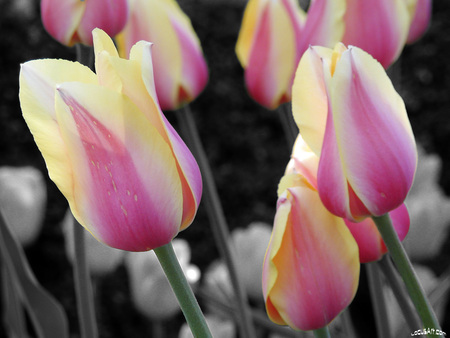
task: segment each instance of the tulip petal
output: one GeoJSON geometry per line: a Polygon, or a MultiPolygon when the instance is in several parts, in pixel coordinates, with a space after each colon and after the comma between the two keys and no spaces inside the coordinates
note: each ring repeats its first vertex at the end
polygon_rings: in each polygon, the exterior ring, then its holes
{"type": "Polygon", "coordinates": [[[346,45],[351,45],[356,46],[366,51],[381,63],[386,68],[395,61],[400,54],[406,41],[408,33],[410,20],[405,0],[347,0],[347,8],[345,16],[345,23],[346,27],[344,36],[341,41],[346,45]]]}
{"type": "Polygon", "coordinates": [[[69,201],[72,200],[71,194],[72,190],[72,170],[69,161],[67,157],[65,145],[60,133],[55,110],[55,89],[57,84],[66,81],[76,81],[93,84],[98,83],[95,75],[89,68],[77,63],[64,60],[48,60],[41,60],[29,61],[21,66],[20,79],[20,88],[19,97],[24,118],[33,135],[35,141],[45,160],[50,177],[69,201]]]}
{"type": "MultiPolygon", "coordinates": [[[[334,125],[336,140],[337,152],[333,156],[341,157],[343,176],[348,180],[350,195],[354,192],[357,197],[372,215],[380,216],[397,207],[403,202],[412,184],[417,160],[417,155],[414,138],[403,101],[396,91],[380,64],[365,52],[358,48],[351,48],[343,53],[336,67],[335,72],[330,84],[330,91],[332,110],[332,118],[334,125]]],[[[359,202],[355,200],[355,208],[360,208],[359,202]]],[[[319,192],[321,187],[319,177],[319,192]]]]}
{"type": "Polygon", "coordinates": [[[256,31],[252,46],[248,64],[245,73],[245,80],[249,93],[256,101],[270,109],[276,108],[279,104],[290,100],[290,88],[293,74],[296,66],[295,33],[291,23],[289,14],[281,3],[277,1],[270,1],[262,12],[260,21],[256,31]],[[282,97],[289,94],[289,97],[282,97]]]}
{"type": "Polygon", "coordinates": [[[103,87],[74,83],[64,83],[58,87],[56,102],[57,117],[73,170],[73,185],[74,202],[70,205],[75,217],[99,240],[110,246],[127,251],[145,251],[166,244],[178,233],[181,220],[182,202],[181,186],[172,152],[167,144],[142,113],[127,97],[103,87]],[[111,107],[107,112],[104,106],[111,107]]]}
{"type": "Polygon", "coordinates": [[[163,139],[168,143],[172,150],[177,163],[177,167],[179,172],[183,189],[183,217],[181,230],[187,227],[192,222],[201,199],[202,188],[200,171],[197,162],[185,144],[164,116],[156,101],[156,94],[154,84],[152,80],[152,56],[151,52],[152,44],[141,41],[134,46],[130,52],[130,60],[125,60],[114,56],[110,56],[106,53],[99,54],[97,65],[100,80],[105,78],[104,82],[111,83],[118,81],[113,87],[120,88],[122,93],[131,99],[147,117],[151,123],[156,129],[163,139]],[[139,82],[135,79],[143,79],[139,82]]]}
{"type": "Polygon", "coordinates": [[[304,330],[312,330],[320,328],[326,325],[350,304],[356,292],[359,275],[358,247],[342,219],[332,215],[324,208],[316,191],[307,187],[292,187],[279,197],[273,232],[264,263],[263,288],[266,301],[266,308],[270,318],[278,324],[286,324],[295,329],[304,330]]]}
{"type": "Polygon", "coordinates": [[[344,20],[344,16],[346,8],[346,0],[312,0],[309,8],[305,25],[303,30],[298,38],[298,60],[300,58],[310,45],[317,45],[332,48],[334,44],[341,40],[345,29],[344,20]]]}
{"type": "Polygon", "coordinates": [[[97,0],[95,1],[86,1],[86,5],[85,12],[82,18],[79,26],[77,32],[81,41],[86,44],[91,45],[93,41],[92,34],[93,29],[98,28],[108,32],[109,36],[114,36],[122,30],[128,19],[128,4],[127,0],[97,0]]]}
{"type": "Polygon", "coordinates": [[[48,31],[50,35],[63,44],[71,46],[76,42],[73,38],[80,23],[86,7],[86,4],[93,1],[88,1],[84,2],[77,0],[62,1],[42,0],[41,3],[41,15],[44,27],[48,31]]]}
{"type": "Polygon", "coordinates": [[[412,18],[408,35],[407,42],[409,44],[413,43],[419,39],[424,33],[427,29],[429,25],[432,11],[432,0],[416,0],[412,1],[415,5],[411,14],[412,18]]]}
{"type": "Polygon", "coordinates": [[[324,79],[324,73],[322,60],[327,59],[331,59],[332,50],[325,48],[315,46],[309,48],[303,55],[298,66],[295,77],[292,90],[292,106],[293,116],[304,140],[316,155],[320,157],[328,111],[327,94],[324,79]]]}
{"type": "MultiPolygon", "coordinates": [[[[380,260],[387,251],[385,244],[372,218],[367,218],[357,224],[346,219],[345,222],[359,246],[359,255],[361,264],[380,260]]],[[[389,213],[394,228],[401,242],[404,239],[409,229],[410,222],[408,212],[404,204],[389,213]]]]}

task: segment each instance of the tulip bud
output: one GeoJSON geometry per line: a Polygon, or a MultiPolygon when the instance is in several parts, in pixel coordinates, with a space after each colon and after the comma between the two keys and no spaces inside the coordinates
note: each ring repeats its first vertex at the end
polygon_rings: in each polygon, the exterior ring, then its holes
{"type": "Polygon", "coordinates": [[[342,219],[333,215],[325,209],[317,192],[304,177],[298,174],[288,174],[281,180],[273,231],[264,261],[263,272],[263,290],[266,303],[266,310],[271,320],[280,325],[288,325],[295,330],[316,330],[327,325],[350,304],[357,290],[360,268],[357,244],[342,219]]]}
{"type": "Polygon", "coordinates": [[[366,52],[356,47],[347,48],[339,43],[334,50],[321,47],[311,47],[304,55],[299,64],[293,88],[293,114],[305,141],[320,159],[317,177],[318,190],[324,204],[333,214],[354,221],[360,221],[368,216],[381,216],[400,206],[404,201],[413,181],[417,160],[417,154],[414,138],[403,101],[396,91],[382,66],[366,52]]]}
{"type": "Polygon", "coordinates": [[[122,33],[117,36],[117,43],[120,55],[124,58],[135,43],[141,40],[149,41],[154,44],[153,52],[154,74],[156,90],[160,105],[163,110],[172,110],[177,109],[193,100],[202,92],[208,80],[208,70],[203,54],[200,42],[193,28],[189,19],[183,12],[175,0],[134,0],[131,4],[130,18],[122,33]]]}
{"type": "Polygon", "coordinates": [[[318,0],[312,1],[307,15],[300,7],[296,0],[250,0],[246,7],[236,47],[236,54],[242,66],[245,70],[245,80],[248,92],[255,101],[269,109],[274,109],[283,103],[290,101],[292,84],[296,68],[301,56],[311,43],[331,47],[341,39],[344,30],[343,19],[345,8],[345,1],[337,0],[318,0]]]}
{"type": "Polygon", "coordinates": [[[73,0],[41,0],[41,15],[44,26],[48,33],[54,38],[61,43],[68,46],[72,46],[77,43],[80,43],[91,46],[93,44],[92,35],[93,29],[98,28],[103,29],[109,36],[114,36],[122,30],[126,23],[128,18],[128,0],[91,0],[87,1],[73,0]]]}
{"type": "Polygon", "coordinates": [[[344,18],[345,22],[345,32],[342,41],[345,45],[350,45],[358,47],[366,51],[382,64],[384,68],[387,68],[397,59],[404,47],[408,34],[410,22],[410,17],[405,0],[347,0],[347,6],[344,18]]]}
{"type": "Polygon", "coordinates": [[[414,43],[424,34],[428,27],[430,22],[432,11],[432,0],[410,0],[410,11],[411,21],[407,41],[408,44],[414,43]]]}
{"type": "Polygon", "coordinates": [[[47,199],[47,193],[44,179],[40,171],[32,167],[23,167],[19,168],[9,167],[0,167],[0,207],[7,222],[12,232],[20,243],[25,246],[31,244],[38,236],[42,227],[44,218],[47,199]]]}
{"type": "Polygon", "coordinates": [[[151,44],[141,41],[132,48],[129,60],[119,58],[113,42],[103,31],[96,29],[94,33],[94,42],[96,73],[78,63],[62,60],[34,60],[23,64],[20,75],[20,91],[19,96],[23,115],[46,162],[50,177],[68,200],[73,215],[95,238],[112,247],[129,251],[147,251],[167,244],[182,230],[188,227],[193,221],[201,198],[202,186],[200,171],[192,154],[162,113],[157,101],[152,74],[151,44]]]}

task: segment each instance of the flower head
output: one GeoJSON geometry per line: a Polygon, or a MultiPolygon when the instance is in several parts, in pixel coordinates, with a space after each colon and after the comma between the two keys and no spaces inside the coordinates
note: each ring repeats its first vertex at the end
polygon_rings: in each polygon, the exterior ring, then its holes
{"type": "Polygon", "coordinates": [[[326,326],[342,311],[350,304],[357,290],[360,269],[358,247],[343,219],[333,215],[323,206],[313,180],[315,164],[314,154],[310,151],[302,151],[308,147],[299,137],[296,143],[302,156],[294,157],[280,183],[278,191],[278,199],[273,231],[263,265],[263,289],[267,312],[272,321],[281,325],[287,325],[298,330],[313,330],[326,326]]]}
{"type": "Polygon", "coordinates": [[[77,0],[41,0],[41,14],[43,23],[45,28],[50,35],[64,45],[71,46],[77,43],[82,43],[88,45],[93,45],[92,34],[92,30],[98,27],[111,36],[118,34],[126,24],[128,17],[128,0],[87,0],[83,1],[77,0]]]}
{"type": "Polygon", "coordinates": [[[324,204],[333,214],[358,222],[369,215],[380,216],[400,206],[404,201],[413,181],[417,160],[417,153],[414,138],[403,101],[396,91],[381,65],[367,53],[356,47],[347,48],[341,44],[337,44],[334,50],[321,47],[310,47],[299,63],[293,88],[293,114],[305,141],[320,159],[317,178],[318,191],[324,204]]]}
{"type": "Polygon", "coordinates": [[[112,41],[103,31],[96,29],[94,33],[94,45],[96,57],[96,74],[80,64],[63,60],[33,60],[22,65],[20,76],[20,99],[23,115],[46,162],[50,176],[67,199],[72,212],[76,219],[99,240],[112,247],[130,251],[145,251],[167,244],[181,230],[187,227],[193,220],[200,200],[202,187],[200,174],[196,161],[184,143],[163,115],[157,102],[152,73],[151,44],[143,41],[136,44],[131,51],[129,60],[119,58],[112,41]]]}
{"type": "Polygon", "coordinates": [[[154,44],[153,53],[154,74],[156,90],[160,105],[163,110],[174,110],[193,100],[202,92],[208,81],[208,70],[203,54],[200,42],[194,30],[188,17],[183,12],[175,0],[133,0],[131,6],[130,19],[122,32],[117,38],[119,52],[122,57],[126,56],[134,44],[141,40],[149,41],[154,44]]]}
{"type": "Polygon", "coordinates": [[[258,103],[270,109],[275,109],[281,104],[291,100],[291,89],[296,67],[302,55],[311,43],[331,47],[341,39],[344,31],[343,18],[345,7],[345,1],[337,0],[313,0],[307,14],[300,8],[296,0],[250,0],[246,7],[236,47],[236,53],[241,64],[245,70],[245,81],[250,96],[258,103]]]}

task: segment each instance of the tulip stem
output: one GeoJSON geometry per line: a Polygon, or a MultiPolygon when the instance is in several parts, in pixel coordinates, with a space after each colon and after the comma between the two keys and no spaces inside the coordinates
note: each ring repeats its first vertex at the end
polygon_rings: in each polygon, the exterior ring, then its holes
{"type": "Polygon", "coordinates": [[[411,263],[399,239],[397,234],[392,225],[391,219],[388,214],[378,217],[372,217],[400,274],[405,284],[412,301],[422,321],[425,328],[432,328],[440,330],[440,326],[435,314],[428,300],[425,295],[425,293],[418,280],[417,276],[414,271],[411,263]]]}
{"type": "Polygon", "coordinates": [[[329,338],[331,337],[330,334],[328,327],[329,326],[326,326],[324,327],[313,331],[314,335],[315,338],[329,338]]]}
{"type": "Polygon", "coordinates": [[[74,219],[73,223],[74,256],[74,279],[77,302],[77,306],[81,332],[80,336],[83,338],[93,338],[98,337],[98,332],[95,314],[95,310],[93,293],[91,281],[86,259],[85,240],[85,235],[83,227],[74,219]]]}
{"type": "Polygon", "coordinates": [[[213,175],[196,127],[192,113],[189,107],[185,106],[184,108],[177,111],[180,127],[187,142],[198,162],[205,184],[204,199],[206,206],[206,210],[212,226],[211,226],[218,249],[228,268],[231,280],[236,296],[238,314],[241,319],[239,323],[242,337],[251,338],[255,338],[256,336],[254,327],[247,301],[247,296],[237,272],[236,267],[236,259],[231,248],[229,240],[230,236],[228,226],[218,194],[213,175]]]}
{"type": "Polygon", "coordinates": [[[384,295],[382,282],[380,273],[377,267],[375,261],[371,263],[366,263],[365,266],[369,283],[368,284],[371,297],[372,301],[372,306],[375,318],[376,329],[377,333],[377,337],[382,338],[387,338],[391,337],[389,326],[389,320],[387,314],[387,309],[384,295]]]}
{"type": "Polygon", "coordinates": [[[207,325],[203,314],[191,288],[183,272],[175,253],[171,241],[169,244],[153,249],[177,298],[180,305],[181,309],[192,332],[194,337],[200,337],[204,338],[213,337],[207,325]]]}

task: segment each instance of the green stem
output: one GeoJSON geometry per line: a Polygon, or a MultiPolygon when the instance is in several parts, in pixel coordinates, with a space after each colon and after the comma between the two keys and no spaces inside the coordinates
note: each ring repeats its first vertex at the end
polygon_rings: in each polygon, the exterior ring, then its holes
{"type": "Polygon", "coordinates": [[[176,256],[171,241],[169,244],[154,249],[155,253],[178,300],[182,311],[191,330],[194,336],[203,338],[212,337],[202,312],[190,286],[187,281],[176,256]]]}
{"type": "Polygon", "coordinates": [[[390,286],[395,297],[398,303],[402,313],[408,325],[409,329],[413,332],[421,327],[421,321],[418,315],[415,311],[407,292],[398,275],[398,271],[396,270],[388,256],[384,256],[379,262],[377,262],[390,286]]]}
{"type": "Polygon", "coordinates": [[[369,283],[368,284],[371,297],[372,301],[372,305],[374,314],[377,333],[377,337],[382,338],[387,338],[391,337],[389,326],[389,320],[387,314],[387,308],[385,300],[381,278],[380,274],[377,268],[376,263],[366,263],[365,266],[369,283]]]}
{"type": "Polygon", "coordinates": [[[331,337],[330,334],[328,327],[329,326],[326,326],[324,327],[313,331],[315,338],[329,338],[331,337]]]}
{"type": "Polygon", "coordinates": [[[81,337],[86,338],[93,338],[98,337],[98,332],[95,314],[94,300],[90,276],[88,269],[86,258],[85,241],[85,231],[81,225],[74,219],[73,224],[73,232],[74,248],[75,252],[74,257],[74,276],[78,315],[80,323],[81,337]]]}
{"type": "Polygon", "coordinates": [[[256,337],[255,330],[248,306],[246,293],[239,278],[236,268],[236,259],[231,248],[229,238],[230,238],[229,229],[224,214],[211,169],[198,133],[192,113],[187,105],[184,108],[177,111],[177,116],[179,119],[180,128],[189,146],[197,160],[205,183],[204,200],[209,218],[212,225],[212,229],[218,249],[228,268],[230,274],[230,278],[236,295],[237,305],[240,320],[239,323],[242,337],[251,338],[256,337]]]}
{"type": "Polygon", "coordinates": [[[399,239],[397,234],[392,225],[389,215],[387,214],[379,217],[372,217],[384,241],[405,284],[412,301],[422,321],[425,328],[431,328],[440,329],[440,326],[432,308],[428,300],[425,295],[425,293],[418,280],[417,276],[414,271],[411,263],[399,239]]]}

